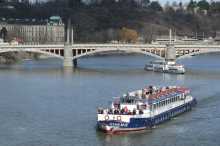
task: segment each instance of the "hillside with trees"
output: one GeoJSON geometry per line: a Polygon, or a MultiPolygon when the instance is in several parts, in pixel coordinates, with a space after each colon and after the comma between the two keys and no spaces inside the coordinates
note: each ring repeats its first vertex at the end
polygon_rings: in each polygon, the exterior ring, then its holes
{"type": "Polygon", "coordinates": [[[53,15],[60,15],[66,23],[67,16],[70,16],[72,20],[75,30],[75,41],[80,42],[108,42],[114,40],[114,41],[131,42],[136,42],[140,36],[145,42],[149,42],[156,37],[168,34],[168,29],[172,28],[178,36],[195,36],[195,34],[203,34],[207,37],[215,37],[217,31],[220,31],[220,2],[214,1],[208,2],[205,0],[195,1],[191,0],[188,4],[179,3],[175,2],[170,4],[168,3],[162,7],[157,1],[143,0],[138,1],[134,0],[92,0],[85,2],[78,0],[52,0],[47,2],[31,4],[27,3],[12,3],[13,8],[9,9],[6,9],[7,4],[0,2],[0,17],[13,18],[34,18],[38,20],[46,19],[53,15]]]}

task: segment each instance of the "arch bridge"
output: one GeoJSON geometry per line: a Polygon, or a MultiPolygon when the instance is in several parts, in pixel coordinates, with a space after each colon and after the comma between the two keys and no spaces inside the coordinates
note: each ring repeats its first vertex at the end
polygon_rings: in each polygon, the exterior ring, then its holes
{"type": "Polygon", "coordinates": [[[75,65],[76,65],[77,61],[77,59],[82,57],[91,55],[99,53],[105,53],[117,51],[128,53],[138,53],[143,54],[154,57],[160,59],[179,59],[184,58],[188,56],[206,53],[216,52],[220,52],[220,45],[166,45],[144,44],[75,44],[69,45],[71,44],[59,45],[11,45],[8,44],[4,45],[0,45],[0,53],[13,52],[29,52],[42,54],[58,58],[63,59],[64,65],[65,66],[73,66],[73,60],[75,65]]]}

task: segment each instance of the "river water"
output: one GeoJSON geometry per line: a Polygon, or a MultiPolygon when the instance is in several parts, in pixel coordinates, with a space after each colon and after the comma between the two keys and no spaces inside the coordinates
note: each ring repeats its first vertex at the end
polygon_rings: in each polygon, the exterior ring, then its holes
{"type": "Polygon", "coordinates": [[[178,61],[186,65],[187,73],[184,75],[174,75],[148,72],[143,70],[144,64],[153,59],[147,56],[132,55],[122,56],[118,55],[108,56],[83,58],[78,61],[79,68],[75,69],[62,69],[62,61],[55,59],[47,59],[35,61],[27,60],[20,64],[0,67],[0,145],[3,146],[146,146],[220,146],[220,83],[220,54],[208,54],[188,58],[178,61]],[[96,131],[96,108],[99,106],[107,106],[110,102],[112,96],[117,96],[131,90],[138,89],[150,84],[157,85],[183,85],[189,87],[192,91],[192,95],[196,97],[198,101],[197,106],[190,112],[186,113],[151,130],[140,133],[135,133],[119,135],[108,135],[96,131]]]}

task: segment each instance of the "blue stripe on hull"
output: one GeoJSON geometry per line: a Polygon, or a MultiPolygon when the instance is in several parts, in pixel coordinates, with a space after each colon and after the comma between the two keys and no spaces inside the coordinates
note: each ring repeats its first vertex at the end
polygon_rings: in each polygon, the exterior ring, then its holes
{"type": "Polygon", "coordinates": [[[147,128],[151,128],[156,125],[160,124],[166,121],[171,119],[171,118],[176,116],[187,111],[191,110],[191,109],[196,103],[196,99],[194,99],[194,100],[188,103],[187,103],[175,108],[160,114],[152,118],[131,118],[129,123],[122,122],[116,121],[99,121],[97,124],[100,129],[103,130],[103,129],[99,127],[102,127],[104,125],[112,126],[117,127],[121,131],[125,130],[129,129],[129,131],[132,131],[132,129],[143,128],[143,127],[147,128]]]}

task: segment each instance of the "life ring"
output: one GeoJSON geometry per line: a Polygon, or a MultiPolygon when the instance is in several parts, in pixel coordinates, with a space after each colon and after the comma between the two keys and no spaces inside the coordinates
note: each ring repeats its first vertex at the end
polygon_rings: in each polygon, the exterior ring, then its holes
{"type": "Polygon", "coordinates": [[[109,120],[109,116],[107,114],[105,117],[105,120],[109,120]]]}
{"type": "Polygon", "coordinates": [[[120,121],[121,121],[121,116],[117,116],[117,120],[120,121]]]}

